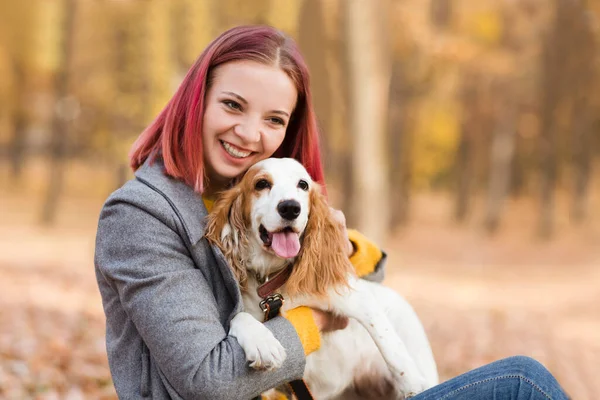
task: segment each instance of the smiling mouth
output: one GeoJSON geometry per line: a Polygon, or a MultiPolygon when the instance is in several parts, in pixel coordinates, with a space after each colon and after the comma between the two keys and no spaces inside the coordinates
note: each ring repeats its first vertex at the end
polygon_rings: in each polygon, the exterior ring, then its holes
{"type": "Polygon", "coordinates": [[[231,156],[235,158],[245,158],[249,156],[254,152],[251,151],[244,151],[239,149],[233,145],[229,143],[222,140],[219,140],[222,146],[227,153],[231,156]]]}

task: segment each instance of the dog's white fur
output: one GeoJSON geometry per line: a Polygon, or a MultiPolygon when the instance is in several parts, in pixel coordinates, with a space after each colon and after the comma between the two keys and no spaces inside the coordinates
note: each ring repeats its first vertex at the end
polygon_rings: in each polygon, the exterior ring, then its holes
{"type": "Polygon", "coordinates": [[[281,312],[303,305],[350,317],[349,326],[345,329],[323,334],[320,349],[307,356],[304,378],[316,399],[340,399],[361,398],[357,392],[380,391],[381,398],[404,398],[421,392],[438,383],[437,368],[424,330],[417,316],[409,304],[392,289],[356,277],[344,251],[342,228],[334,221],[317,184],[313,182],[304,167],[293,159],[271,159],[259,162],[251,168],[238,185],[224,194],[216,203],[207,227],[207,237],[219,246],[232,266],[241,284],[245,310],[233,318],[229,334],[237,338],[252,368],[271,369],[280,367],[286,356],[284,348],[263,324],[263,314],[259,306],[261,299],[256,292],[259,283],[257,277],[269,276],[294,261],[295,266],[289,281],[279,291],[286,299],[281,312]],[[261,238],[261,224],[269,232],[275,232],[284,228],[295,231],[302,238],[300,254],[286,260],[279,256],[261,238]],[[283,200],[296,200],[301,208],[299,216],[291,221],[280,217],[276,206],[283,200]],[[264,188],[256,185],[259,180],[268,180],[268,187],[264,188]]]}

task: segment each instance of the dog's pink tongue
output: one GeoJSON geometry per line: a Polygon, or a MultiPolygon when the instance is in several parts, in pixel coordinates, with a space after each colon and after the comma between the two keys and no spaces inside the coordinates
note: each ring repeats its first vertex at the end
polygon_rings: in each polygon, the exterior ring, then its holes
{"type": "Polygon", "coordinates": [[[273,233],[271,247],[276,254],[280,257],[284,258],[288,258],[295,257],[298,253],[300,249],[299,235],[296,232],[287,231],[281,232],[273,233]]]}

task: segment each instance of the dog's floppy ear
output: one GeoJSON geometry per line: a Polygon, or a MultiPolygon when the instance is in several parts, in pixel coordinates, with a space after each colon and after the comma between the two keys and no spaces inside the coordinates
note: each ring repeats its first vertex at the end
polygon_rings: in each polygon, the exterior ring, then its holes
{"type": "Polygon", "coordinates": [[[286,285],[286,289],[291,295],[298,294],[310,294],[318,296],[326,296],[328,288],[335,286],[348,285],[348,275],[354,271],[347,254],[347,239],[340,224],[333,217],[331,211],[324,197],[320,192],[320,187],[315,183],[310,192],[310,207],[308,223],[305,229],[300,254],[292,273],[286,285]]]}
{"type": "Polygon", "coordinates": [[[216,201],[210,214],[209,212],[205,236],[210,242],[219,247],[233,271],[234,274],[239,283],[242,290],[246,289],[247,273],[247,269],[242,258],[240,257],[248,246],[247,232],[245,227],[249,222],[247,221],[243,211],[243,204],[244,198],[241,187],[238,185],[222,193],[216,201]]]}

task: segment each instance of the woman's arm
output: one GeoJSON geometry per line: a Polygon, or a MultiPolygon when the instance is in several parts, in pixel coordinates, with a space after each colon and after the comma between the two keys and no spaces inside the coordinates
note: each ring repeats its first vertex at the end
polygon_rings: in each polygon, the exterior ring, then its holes
{"type": "Polygon", "coordinates": [[[364,279],[379,282],[383,281],[385,270],[385,262],[388,256],[378,246],[356,230],[348,229],[348,237],[354,249],[353,253],[350,257],[351,262],[355,268],[358,276],[364,279]]]}
{"type": "MultiPolygon", "coordinates": [[[[184,399],[217,399],[250,398],[265,390],[302,376],[305,363],[303,348],[292,325],[279,316],[265,324],[286,349],[287,358],[283,366],[275,371],[261,372],[250,369],[247,365],[244,352],[235,339],[227,335],[211,288],[201,269],[196,267],[177,230],[175,212],[169,207],[149,207],[150,202],[121,201],[113,199],[106,204],[101,214],[98,231],[96,254],[96,263],[98,270],[117,294],[123,308],[147,346],[153,359],[171,384],[184,399]]],[[[199,268],[217,268],[204,265],[199,268]]],[[[157,197],[157,201],[167,202],[157,197]]],[[[107,314],[107,324],[111,318],[107,314]]]]}
{"type": "Polygon", "coordinates": [[[383,282],[384,274],[384,268],[387,255],[378,246],[356,230],[351,229],[347,229],[345,214],[341,211],[330,207],[333,218],[336,220],[346,233],[348,237],[348,253],[350,260],[354,267],[358,276],[364,279],[376,282],[383,282]]]}

